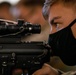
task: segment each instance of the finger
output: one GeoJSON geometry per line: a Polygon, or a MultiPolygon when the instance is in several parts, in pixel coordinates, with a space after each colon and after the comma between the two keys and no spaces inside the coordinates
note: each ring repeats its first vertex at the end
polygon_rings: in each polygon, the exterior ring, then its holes
{"type": "Polygon", "coordinates": [[[51,75],[51,71],[50,70],[52,69],[48,68],[50,67],[44,66],[44,68],[40,69],[33,73],[33,75],[51,75]]]}
{"type": "Polygon", "coordinates": [[[47,70],[48,74],[51,75],[58,75],[58,70],[54,68],[48,64],[45,63],[42,68],[48,69],[47,70]]]}
{"type": "Polygon", "coordinates": [[[57,71],[57,69],[53,68],[53,67],[46,63],[45,62],[42,68],[47,68],[52,71],[57,71]]]}
{"type": "Polygon", "coordinates": [[[48,64],[44,64],[42,68],[42,69],[37,70],[34,74],[33,72],[33,75],[58,75],[58,71],[49,65],[48,64]]]}
{"type": "Polygon", "coordinates": [[[52,68],[49,64],[45,63],[44,64],[42,67],[42,68],[49,67],[47,68],[52,68]]]}
{"type": "Polygon", "coordinates": [[[38,70],[31,75],[43,75],[42,71],[43,72],[45,71],[42,69],[40,69],[38,70]]]}

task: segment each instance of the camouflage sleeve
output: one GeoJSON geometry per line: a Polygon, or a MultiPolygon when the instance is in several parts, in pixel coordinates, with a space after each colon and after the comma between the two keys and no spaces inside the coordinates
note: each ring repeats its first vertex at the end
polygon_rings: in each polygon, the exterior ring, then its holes
{"type": "Polygon", "coordinates": [[[76,71],[75,71],[63,72],[59,70],[58,69],[59,75],[76,75],[76,71]]]}
{"type": "Polygon", "coordinates": [[[71,71],[67,72],[60,75],[76,75],[76,71],[71,71]]]}

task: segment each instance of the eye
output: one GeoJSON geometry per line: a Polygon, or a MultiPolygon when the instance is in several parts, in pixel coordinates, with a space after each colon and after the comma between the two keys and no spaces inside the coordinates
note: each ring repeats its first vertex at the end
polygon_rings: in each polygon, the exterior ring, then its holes
{"type": "Polygon", "coordinates": [[[64,28],[63,25],[64,27],[63,23],[57,23],[56,26],[56,30],[58,31],[64,28]]]}
{"type": "Polygon", "coordinates": [[[59,23],[54,23],[55,26],[59,25],[59,23]]]}
{"type": "Polygon", "coordinates": [[[57,27],[61,24],[57,22],[56,22],[51,25],[57,27]]]}
{"type": "Polygon", "coordinates": [[[58,32],[61,28],[62,30],[62,23],[58,22],[55,22],[55,24],[54,22],[52,26],[54,26],[58,32]]]}

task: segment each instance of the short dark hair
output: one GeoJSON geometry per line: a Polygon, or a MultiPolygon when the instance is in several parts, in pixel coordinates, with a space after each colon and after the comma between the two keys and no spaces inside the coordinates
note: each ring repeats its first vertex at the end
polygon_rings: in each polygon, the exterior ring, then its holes
{"type": "Polygon", "coordinates": [[[66,7],[72,7],[76,12],[76,0],[45,0],[44,6],[43,9],[43,15],[45,19],[48,17],[49,9],[51,6],[57,3],[61,3],[66,7]]]}
{"type": "Polygon", "coordinates": [[[1,2],[0,4],[0,8],[4,7],[8,6],[6,7],[11,7],[12,5],[8,2],[1,2]]]}
{"type": "MultiPolygon", "coordinates": [[[[22,0],[23,5],[27,6],[31,6],[38,5],[43,6],[45,1],[46,0],[22,0]]],[[[20,0],[20,2],[21,2],[21,1],[20,0]]]]}

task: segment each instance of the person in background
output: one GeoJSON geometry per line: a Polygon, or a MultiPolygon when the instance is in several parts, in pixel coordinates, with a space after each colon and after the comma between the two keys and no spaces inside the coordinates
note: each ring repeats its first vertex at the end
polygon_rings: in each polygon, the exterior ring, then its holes
{"type": "Polygon", "coordinates": [[[0,3],[0,19],[13,20],[14,22],[14,17],[11,13],[10,10],[12,6],[9,2],[4,2],[6,1],[0,3]]]}
{"type": "MultiPolygon", "coordinates": [[[[40,24],[41,26],[41,33],[40,34],[36,34],[28,35],[24,37],[23,36],[21,40],[22,42],[25,41],[37,41],[35,42],[39,41],[37,42],[41,41],[42,41],[42,42],[47,40],[48,38],[50,28],[47,21],[45,20],[42,14],[42,9],[44,2],[44,0],[20,0],[20,2],[15,6],[18,11],[19,15],[18,19],[22,19],[26,22],[29,22],[33,24],[40,24]]],[[[23,72],[19,69],[17,69],[13,71],[13,75],[20,74],[23,72]]]]}
{"type": "Polygon", "coordinates": [[[49,29],[49,25],[47,25],[48,23],[47,22],[43,17],[42,13],[42,9],[44,2],[44,0],[21,0],[16,6],[17,8],[20,12],[19,19],[23,19],[25,22],[29,22],[33,24],[40,24],[41,26],[41,33],[39,34],[34,34],[26,36],[22,38],[22,41],[46,41],[48,38],[48,33],[50,32],[49,29]]]}
{"type": "MultiPolygon", "coordinates": [[[[43,9],[43,15],[46,20],[47,20],[50,25],[51,30],[50,33],[48,40],[48,44],[50,45],[52,50],[53,56],[59,56],[62,61],[67,65],[73,66],[76,65],[76,57],[75,59],[76,55],[76,0],[45,0],[44,6],[43,9]]],[[[76,75],[76,69],[74,70],[72,70],[68,72],[63,72],[59,70],[54,68],[48,64],[45,63],[42,68],[33,73],[32,75],[76,75]]]]}

